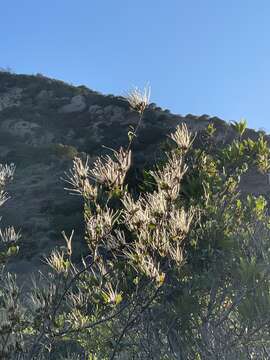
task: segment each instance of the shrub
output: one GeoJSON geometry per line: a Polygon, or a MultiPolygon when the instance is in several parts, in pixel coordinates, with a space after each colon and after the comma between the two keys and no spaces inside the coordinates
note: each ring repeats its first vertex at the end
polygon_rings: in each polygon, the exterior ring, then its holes
{"type": "Polygon", "coordinates": [[[13,74],[14,74],[14,72],[11,67],[7,66],[8,67],[0,67],[0,73],[13,74]]]}
{"type": "Polygon", "coordinates": [[[76,148],[72,146],[68,145],[58,144],[52,144],[50,147],[51,150],[54,155],[61,158],[71,159],[75,158],[78,154],[78,152],[76,148]]]}
{"type": "MultiPolygon", "coordinates": [[[[257,141],[242,140],[243,128],[235,125],[239,136],[224,148],[214,152],[213,148],[197,149],[192,147],[194,137],[183,123],[171,134],[164,160],[151,170],[145,173],[144,183],[134,189],[127,183],[127,175],[132,166],[131,151],[134,139],[148,103],[147,92],[141,93],[136,90],[135,96],[128,97],[130,104],[138,113],[140,117],[137,128],[128,134],[129,142],[126,148],[122,148],[96,160],[91,169],[87,160],[74,159],[73,166],[66,178],[69,190],[83,199],[84,205],[85,237],[89,253],[78,265],[72,262],[72,245],[73,231],[69,237],[63,232],[66,247],[54,250],[46,260],[51,270],[49,275],[40,279],[30,293],[28,307],[15,318],[13,328],[5,326],[4,331],[15,339],[21,339],[20,343],[4,354],[5,358],[28,359],[48,358],[57,351],[57,345],[63,341],[71,343],[75,358],[110,359],[235,359],[249,358],[264,359],[269,357],[270,288],[269,277],[269,219],[266,200],[262,197],[242,196],[239,190],[240,177],[254,164],[263,172],[269,171],[270,151],[262,135],[257,141]]],[[[214,137],[215,132],[206,128],[206,136],[214,137]]],[[[6,292],[9,297],[13,290],[10,286],[6,292]]]]}

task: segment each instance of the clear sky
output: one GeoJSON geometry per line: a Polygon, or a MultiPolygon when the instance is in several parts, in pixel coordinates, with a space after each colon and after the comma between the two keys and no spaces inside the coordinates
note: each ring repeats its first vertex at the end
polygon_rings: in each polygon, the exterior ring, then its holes
{"type": "Polygon", "coordinates": [[[77,85],[84,84],[92,89],[108,94],[121,95],[134,85],[141,86],[149,82],[152,88],[152,101],[179,114],[187,113],[216,115],[226,120],[237,120],[242,117],[246,118],[250,127],[263,128],[270,132],[270,0],[74,0],[0,0],[0,67],[10,67],[17,73],[34,74],[38,72],[77,85]]]}

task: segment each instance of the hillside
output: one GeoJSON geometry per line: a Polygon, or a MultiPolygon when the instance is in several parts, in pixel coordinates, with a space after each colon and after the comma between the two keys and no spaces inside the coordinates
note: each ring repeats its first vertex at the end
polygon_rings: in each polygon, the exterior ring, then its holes
{"type": "MultiPolygon", "coordinates": [[[[76,235],[74,243],[77,247],[77,256],[83,251],[83,225],[80,199],[69,195],[64,189],[65,183],[61,179],[71,166],[73,157],[77,155],[85,158],[89,154],[91,162],[98,155],[107,152],[109,148],[117,148],[128,143],[127,133],[130,126],[136,127],[139,115],[129,109],[129,105],[125,98],[111,95],[102,95],[83,86],[74,87],[63,82],[41,76],[15,75],[0,71],[0,163],[16,163],[16,173],[13,183],[7,188],[11,198],[2,209],[2,225],[11,224],[21,229],[22,241],[20,252],[16,261],[9,266],[22,274],[28,272],[39,266],[42,254],[48,254],[52,248],[63,244],[61,230],[70,231],[74,228],[76,235]]],[[[205,145],[202,131],[209,123],[213,123],[217,130],[217,148],[236,136],[230,124],[216,117],[185,115],[187,116],[176,115],[151,103],[145,114],[142,124],[133,146],[135,166],[138,170],[149,165],[160,156],[159,146],[180,122],[186,122],[189,128],[197,133],[196,146],[205,145]]],[[[254,171],[248,174],[242,182],[242,191],[267,194],[270,189],[265,175],[261,175],[254,171]]],[[[249,128],[245,136],[257,138],[259,134],[249,128]]],[[[136,170],[131,178],[136,181],[136,170]]]]}

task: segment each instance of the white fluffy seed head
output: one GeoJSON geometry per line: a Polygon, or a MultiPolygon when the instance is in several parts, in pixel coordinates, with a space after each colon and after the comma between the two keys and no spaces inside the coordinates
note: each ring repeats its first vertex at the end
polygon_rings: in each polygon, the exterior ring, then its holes
{"type": "Polygon", "coordinates": [[[149,85],[147,85],[141,90],[137,87],[134,88],[127,93],[126,98],[128,101],[132,109],[133,109],[139,113],[142,114],[146,108],[149,104],[150,99],[151,89],[149,85]]]}
{"type": "Polygon", "coordinates": [[[193,142],[195,138],[195,136],[192,138],[191,132],[188,129],[186,124],[184,123],[180,124],[182,125],[178,125],[175,132],[170,134],[169,136],[177,145],[181,150],[186,151],[187,151],[193,142]]]}

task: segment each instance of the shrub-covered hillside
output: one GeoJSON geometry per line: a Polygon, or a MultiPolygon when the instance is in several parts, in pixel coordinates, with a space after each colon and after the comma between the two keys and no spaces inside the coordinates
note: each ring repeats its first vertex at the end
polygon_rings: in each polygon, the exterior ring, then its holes
{"type": "MultiPolygon", "coordinates": [[[[167,360],[171,359],[192,360],[233,360],[250,359],[267,360],[270,356],[270,275],[269,271],[270,251],[270,221],[267,197],[247,192],[247,177],[250,169],[266,176],[270,168],[270,149],[263,133],[252,139],[248,134],[245,121],[232,124],[231,138],[219,138],[216,122],[211,122],[197,134],[181,121],[161,145],[155,161],[146,159],[144,169],[136,161],[134,150],[144,124],[149,102],[147,89],[142,93],[136,89],[127,95],[127,103],[137,116],[137,125],[128,131],[125,144],[92,161],[78,152],[72,161],[72,167],[65,175],[65,182],[69,191],[80,199],[82,223],[80,229],[85,251],[80,251],[73,230],[68,233],[67,228],[74,221],[68,205],[58,212],[70,219],[63,234],[63,246],[58,246],[45,258],[46,270],[33,274],[33,280],[23,284],[8,269],[9,262],[19,251],[22,235],[12,225],[0,230],[0,357],[4,360],[42,360],[46,359],[79,360],[121,360],[125,359],[144,360],[167,360]],[[78,262],[79,252],[82,256],[78,262]]],[[[15,165],[0,165],[0,207],[4,206],[9,199],[5,191],[15,174],[15,165]]],[[[57,159],[68,153],[58,146],[57,159]]]]}
{"type": "MultiPolygon", "coordinates": [[[[88,154],[90,163],[99,155],[108,153],[108,149],[126,145],[128,141],[127,133],[137,126],[138,118],[137,112],[133,111],[125,98],[109,95],[102,95],[83,86],[76,87],[41,75],[33,76],[12,74],[0,71],[0,163],[16,163],[16,172],[13,182],[7,187],[13,198],[2,207],[3,225],[12,224],[21,230],[23,240],[17,259],[9,266],[21,274],[30,271],[40,264],[40,258],[43,253],[47,255],[54,246],[62,245],[61,231],[75,229],[75,253],[79,255],[85,248],[81,240],[83,232],[82,203],[80,198],[69,196],[64,189],[65,184],[61,179],[71,166],[74,156],[81,156],[84,160],[88,154]]],[[[212,146],[214,150],[220,148],[235,137],[236,133],[231,125],[215,117],[186,115],[186,116],[175,115],[158,107],[153,103],[145,110],[141,125],[133,144],[133,168],[128,181],[135,183],[141,177],[140,168],[147,167],[162,156],[162,149],[166,148],[167,135],[175,129],[178,124],[185,123],[192,132],[197,134],[194,144],[197,147],[204,147],[209,145],[203,130],[210,124],[214,124],[216,131],[212,146]]],[[[267,194],[269,188],[266,175],[262,175],[252,168],[248,175],[243,176],[241,186],[242,191],[267,194]]],[[[246,130],[243,137],[257,138],[259,134],[252,130],[246,130]]]]}

